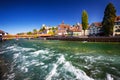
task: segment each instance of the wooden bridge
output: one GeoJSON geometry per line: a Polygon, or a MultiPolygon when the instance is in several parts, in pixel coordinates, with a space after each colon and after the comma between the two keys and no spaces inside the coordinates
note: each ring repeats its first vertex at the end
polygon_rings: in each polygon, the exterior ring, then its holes
{"type": "Polygon", "coordinates": [[[3,40],[9,39],[13,39],[24,38],[32,38],[45,37],[49,37],[53,35],[49,34],[37,34],[35,35],[5,35],[1,38],[3,38],[3,40]]]}

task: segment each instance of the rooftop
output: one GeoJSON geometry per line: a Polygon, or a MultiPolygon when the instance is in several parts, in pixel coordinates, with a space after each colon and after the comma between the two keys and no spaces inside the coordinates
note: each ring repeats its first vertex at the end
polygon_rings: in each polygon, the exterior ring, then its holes
{"type": "Polygon", "coordinates": [[[93,26],[100,27],[102,26],[102,23],[100,22],[95,22],[90,25],[90,26],[95,25],[93,26]]]}
{"type": "Polygon", "coordinates": [[[5,32],[1,30],[0,29],[0,34],[4,34],[5,32]]]}
{"type": "Polygon", "coordinates": [[[115,22],[116,22],[120,21],[120,16],[118,16],[115,18],[115,22]]]}

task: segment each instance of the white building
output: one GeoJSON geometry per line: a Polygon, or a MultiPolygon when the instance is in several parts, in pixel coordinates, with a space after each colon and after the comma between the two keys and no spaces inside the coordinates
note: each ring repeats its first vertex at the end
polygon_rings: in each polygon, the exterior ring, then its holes
{"type": "Polygon", "coordinates": [[[95,22],[91,24],[89,28],[89,35],[97,35],[101,33],[101,29],[102,25],[101,22],[95,22]]]}
{"type": "Polygon", "coordinates": [[[113,36],[114,36],[117,35],[115,36],[119,35],[120,37],[120,16],[117,16],[115,19],[115,21],[113,29],[113,36]]]}

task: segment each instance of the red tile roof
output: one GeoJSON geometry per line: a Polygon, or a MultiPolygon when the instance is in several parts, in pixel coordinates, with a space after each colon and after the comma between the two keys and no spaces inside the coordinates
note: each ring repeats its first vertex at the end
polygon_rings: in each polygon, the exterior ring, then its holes
{"type": "Polygon", "coordinates": [[[71,26],[63,23],[58,26],[60,29],[69,29],[70,27],[71,26]]]}
{"type": "Polygon", "coordinates": [[[4,31],[0,30],[0,33],[3,33],[1,34],[6,33],[4,31]]]}
{"type": "Polygon", "coordinates": [[[91,26],[93,25],[97,27],[102,27],[102,23],[100,22],[95,22],[90,25],[91,26]]]}
{"type": "Polygon", "coordinates": [[[58,33],[66,33],[66,30],[58,30],[58,33]]]}
{"type": "Polygon", "coordinates": [[[63,21],[59,26],[58,25],[59,29],[58,31],[63,32],[65,31],[61,31],[59,30],[64,30],[67,31],[65,30],[69,30],[73,32],[81,32],[82,30],[82,24],[78,24],[72,27],[70,25],[64,24],[63,21]]]}
{"type": "Polygon", "coordinates": [[[81,32],[82,30],[82,25],[81,24],[79,25],[75,25],[74,27],[70,27],[70,31],[77,32],[81,32]]]}
{"type": "Polygon", "coordinates": [[[115,22],[116,22],[120,21],[120,16],[118,16],[115,18],[115,22]]]}

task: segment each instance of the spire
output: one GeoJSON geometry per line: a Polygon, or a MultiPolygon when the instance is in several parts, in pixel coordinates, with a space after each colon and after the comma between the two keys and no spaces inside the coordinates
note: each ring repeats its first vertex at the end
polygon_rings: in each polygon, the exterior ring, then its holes
{"type": "Polygon", "coordinates": [[[80,25],[79,21],[78,23],[77,21],[77,25],[80,25]]]}
{"type": "Polygon", "coordinates": [[[62,24],[64,24],[64,20],[63,19],[62,24]]]}

